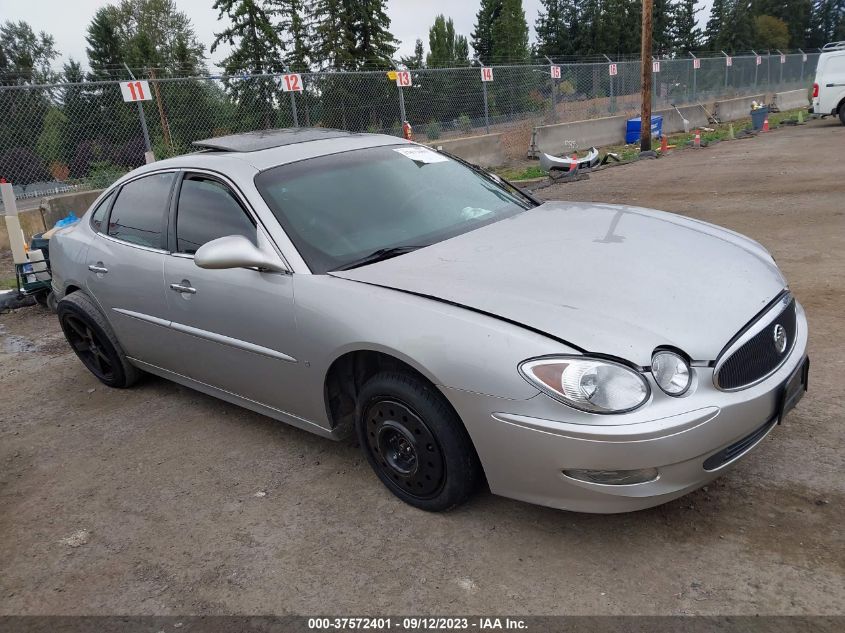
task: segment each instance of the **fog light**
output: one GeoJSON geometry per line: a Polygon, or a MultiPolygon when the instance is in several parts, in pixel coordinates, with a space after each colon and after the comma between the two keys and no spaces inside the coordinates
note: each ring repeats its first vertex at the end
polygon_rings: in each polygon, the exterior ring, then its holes
{"type": "Polygon", "coordinates": [[[577,469],[564,470],[563,474],[573,479],[590,483],[609,485],[627,485],[644,483],[656,480],[658,476],[658,470],[655,468],[644,468],[646,469],[628,470],[599,470],[577,469]]]}

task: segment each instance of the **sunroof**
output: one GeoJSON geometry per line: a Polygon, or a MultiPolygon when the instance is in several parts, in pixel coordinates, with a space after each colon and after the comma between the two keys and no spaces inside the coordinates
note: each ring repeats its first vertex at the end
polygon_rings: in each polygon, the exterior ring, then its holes
{"type": "Polygon", "coordinates": [[[270,129],[218,137],[192,142],[197,147],[221,151],[244,152],[256,151],[311,141],[351,136],[352,133],[341,130],[326,128],[283,128],[281,129],[270,129]]]}

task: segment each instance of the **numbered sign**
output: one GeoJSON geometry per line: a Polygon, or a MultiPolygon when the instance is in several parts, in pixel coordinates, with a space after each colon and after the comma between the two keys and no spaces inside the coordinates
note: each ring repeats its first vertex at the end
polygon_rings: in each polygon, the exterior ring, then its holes
{"type": "Polygon", "coordinates": [[[786,62],[786,55],[782,54],[780,56],[780,62],[781,64],[785,64],[786,62]]]}
{"type": "Polygon", "coordinates": [[[299,92],[303,91],[303,84],[300,74],[286,74],[281,76],[281,86],[284,92],[299,92]]]}
{"type": "Polygon", "coordinates": [[[726,58],[726,65],[727,67],[731,67],[732,65],[732,57],[728,56],[726,58]]]}
{"type": "Polygon", "coordinates": [[[140,81],[134,80],[132,81],[124,82],[120,82],[120,87],[123,99],[126,102],[131,102],[151,100],[152,98],[151,92],[147,81],[143,80],[140,81]]]}
{"type": "Polygon", "coordinates": [[[396,76],[396,85],[400,87],[412,87],[412,77],[410,71],[404,70],[406,71],[397,71],[396,76]]]}
{"type": "Polygon", "coordinates": [[[762,60],[761,56],[756,56],[756,65],[761,65],[762,61],[762,60]]]}
{"type": "Polygon", "coordinates": [[[700,69],[701,65],[701,60],[698,58],[694,58],[693,63],[694,70],[695,69],[700,69]]]}
{"type": "Polygon", "coordinates": [[[611,63],[608,68],[609,70],[609,75],[612,76],[616,76],[618,73],[618,68],[616,63],[611,63]]]}
{"type": "Polygon", "coordinates": [[[658,60],[654,60],[652,64],[652,72],[655,73],[659,73],[660,71],[660,61],[658,60]]]}
{"type": "Polygon", "coordinates": [[[483,82],[493,82],[493,67],[481,67],[481,78],[483,82]]]}
{"type": "Polygon", "coordinates": [[[560,79],[561,77],[561,70],[560,66],[552,65],[550,71],[551,77],[554,79],[560,79]]]}

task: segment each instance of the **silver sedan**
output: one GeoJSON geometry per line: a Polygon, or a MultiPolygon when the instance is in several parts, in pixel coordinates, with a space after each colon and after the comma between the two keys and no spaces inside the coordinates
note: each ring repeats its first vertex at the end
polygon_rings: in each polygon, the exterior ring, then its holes
{"type": "Polygon", "coordinates": [[[303,128],[236,135],[201,142],[199,152],[139,167],[106,190],[77,225],[57,233],[50,248],[59,318],[67,339],[84,365],[106,385],[125,389],[146,371],[334,440],[354,434],[376,475],[399,499],[425,510],[446,510],[466,500],[485,479],[493,493],[553,507],[588,512],[624,512],[661,504],[708,483],[757,446],[804,394],[808,380],[807,319],[770,254],[754,240],[709,224],[654,210],[614,205],[538,201],[500,179],[447,154],[389,136],[303,128]]]}

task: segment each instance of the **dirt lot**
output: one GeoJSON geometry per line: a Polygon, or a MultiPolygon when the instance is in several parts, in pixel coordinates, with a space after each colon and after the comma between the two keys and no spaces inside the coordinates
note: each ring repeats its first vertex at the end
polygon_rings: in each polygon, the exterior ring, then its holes
{"type": "Polygon", "coordinates": [[[750,457],[709,487],[662,507],[629,515],[591,516],[540,508],[482,493],[465,507],[446,515],[425,514],[396,501],[377,481],[354,445],[332,443],[155,378],[130,391],[112,391],[98,384],[67,349],[53,316],[35,307],[0,316],[0,614],[415,613],[616,614],[843,614],[845,602],[845,437],[843,312],[845,308],[845,126],[818,120],[807,126],[602,171],[587,181],[544,189],[543,197],[630,203],[676,211],[750,234],[772,251],[811,320],[811,391],[795,411],[750,457]]]}

